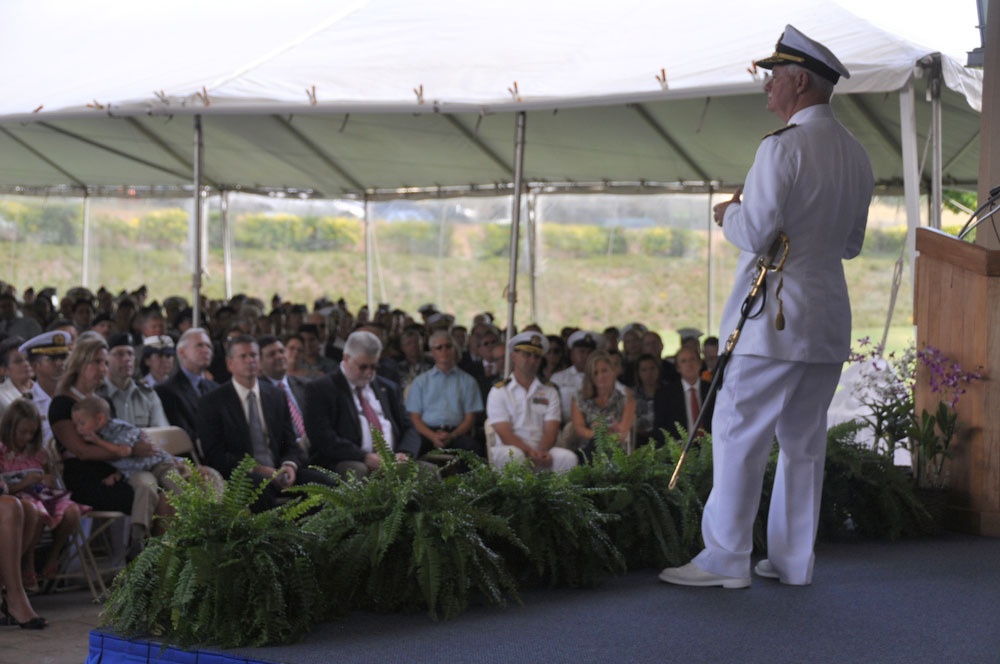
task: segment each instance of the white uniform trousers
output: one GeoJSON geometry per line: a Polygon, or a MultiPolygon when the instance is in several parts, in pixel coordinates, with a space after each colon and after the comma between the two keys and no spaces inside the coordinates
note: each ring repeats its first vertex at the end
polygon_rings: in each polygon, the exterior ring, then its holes
{"type": "MultiPolygon", "coordinates": [[[[567,472],[578,464],[578,458],[574,452],[563,448],[554,447],[548,450],[553,462],[551,468],[543,468],[533,467],[534,471],[549,470],[558,473],[567,472]]],[[[501,468],[511,462],[523,463],[527,460],[524,452],[516,447],[504,445],[498,442],[490,451],[494,467],[501,468]]]]}
{"type": "Polygon", "coordinates": [[[780,451],[768,518],[768,558],[784,583],[807,584],[811,582],[826,454],[827,410],[837,387],[842,365],[793,362],[755,356],[735,356],[727,364],[713,419],[713,487],[703,514],[702,531],[705,548],[693,561],[704,570],[731,577],[749,577],[753,524],[759,505],[763,479],[774,437],[778,439],[780,451]]]}

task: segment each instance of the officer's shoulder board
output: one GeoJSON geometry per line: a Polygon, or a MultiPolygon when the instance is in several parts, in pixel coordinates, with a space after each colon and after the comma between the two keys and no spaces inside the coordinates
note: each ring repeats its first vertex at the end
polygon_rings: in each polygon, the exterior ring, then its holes
{"type": "Polygon", "coordinates": [[[495,383],[494,387],[501,388],[505,387],[506,386],[511,382],[512,378],[508,376],[505,380],[495,383]]]}
{"type": "Polygon", "coordinates": [[[780,128],[767,134],[760,139],[763,140],[769,137],[776,136],[799,125],[793,123],[780,128]]]}

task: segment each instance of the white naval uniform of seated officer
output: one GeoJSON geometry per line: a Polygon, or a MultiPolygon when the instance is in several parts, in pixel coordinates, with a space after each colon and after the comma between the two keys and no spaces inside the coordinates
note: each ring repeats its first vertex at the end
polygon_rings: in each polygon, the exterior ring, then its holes
{"type": "Polygon", "coordinates": [[[703,513],[702,532],[706,548],[687,565],[662,571],[660,580],[681,585],[739,588],[750,585],[752,531],[771,445],[776,437],[780,451],[768,518],[768,557],[753,568],[758,575],[797,585],[811,584],[825,460],[827,411],[849,352],[851,313],[842,261],[856,257],[862,248],[873,184],[870,162],[861,144],[835,119],[829,101],[837,79],[850,76],[842,63],[826,48],[788,25],[771,56],[755,63],[774,72],[765,86],[767,108],[788,124],[762,140],[742,191],[715,208],[715,216],[729,242],[741,250],[735,284],[723,313],[720,338],[726,338],[735,328],[754,273],[756,257],[767,252],[780,230],[789,238],[789,252],[782,273],[768,275],[763,314],[747,321],[725,369],[713,419],[713,488],[703,513]],[[783,313],[784,329],[778,329],[779,313],[783,313]]]}
{"type": "Polygon", "coordinates": [[[488,420],[499,440],[490,451],[494,466],[501,467],[512,461],[521,462],[529,459],[535,470],[567,471],[579,463],[576,454],[570,450],[554,447],[559,431],[561,419],[561,409],[559,391],[550,385],[543,385],[537,378],[538,368],[548,345],[546,338],[537,332],[524,332],[510,339],[512,373],[505,381],[494,386],[488,394],[486,411],[488,420]]]}

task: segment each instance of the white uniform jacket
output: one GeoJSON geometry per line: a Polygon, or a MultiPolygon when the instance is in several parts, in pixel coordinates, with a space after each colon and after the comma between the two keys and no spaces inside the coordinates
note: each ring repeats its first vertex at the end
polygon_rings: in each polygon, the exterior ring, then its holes
{"type": "Polygon", "coordinates": [[[763,139],[745,182],[742,201],[727,207],[723,222],[724,236],[741,251],[733,290],[722,315],[720,339],[726,340],[739,321],[741,304],[749,293],[759,255],[767,252],[780,230],[789,237],[790,251],[784,267],[782,292],[785,330],[776,331],[778,273],[768,274],[766,308],[761,316],[747,321],[733,353],[812,363],[839,363],[847,359],[850,344],[851,312],[842,260],[856,257],[862,248],[874,178],[868,156],[859,142],[836,120],[828,103],[804,108],[790,118],[788,126],[763,139]]]}

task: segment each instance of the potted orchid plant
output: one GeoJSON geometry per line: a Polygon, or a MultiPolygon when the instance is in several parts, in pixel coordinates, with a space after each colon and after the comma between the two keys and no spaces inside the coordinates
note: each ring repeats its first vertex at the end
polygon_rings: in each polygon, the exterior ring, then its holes
{"type": "Polygon", "coordinates": [[[873,448],[891,457],[899,447],[910,452],[915,485],[923,487],[943,487],[945,483],[945,461],[953,452],[952,445],[962,429],[955,408],[971,383],[982,378],[980,371],[968,371],[932,345],[917,350],[912,343],[901,353],[884,353],[882,347],[865,338],[859,340],[859,350],[851,352],[851,361],[862,365],[865,379],[855,387],[854,395],[866,411],[860,418],[873,434],[873,448]],[[914,393],[918,372],[926,371],[931,394],[939,396],[936,409],[916,412],[914,393]]]}

